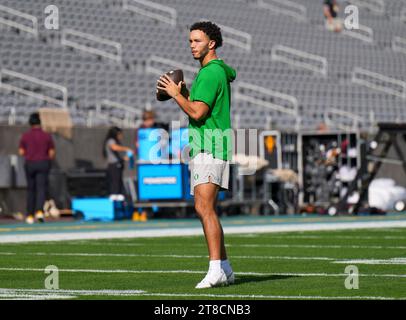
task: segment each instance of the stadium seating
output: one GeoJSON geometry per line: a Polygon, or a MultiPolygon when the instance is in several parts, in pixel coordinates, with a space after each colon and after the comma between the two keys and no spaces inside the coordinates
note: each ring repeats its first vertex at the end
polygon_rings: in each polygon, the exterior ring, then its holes
{"type": "MultiPolygon", "coordinates": [[[[75,125],[86,125],[88,117],[96,117],[91,122],[96,125],[109,124],[109,118],[98,118],[94,113],[97,103],[104,99],[124,104],[140,110],[150,105],[157,110],[161,118],[167,120],[179,120],[181,115],[174,102],[160,103],[155,102],[155,84],[157,75],[146,71],[150,56],[158,56],[191,66],[199,67],[191,58],[187,39],[188,27],[194,22],[204,18],[249,34],[252,38],[251,50],[235,47],[226,42],[219,52],[221,57],[238,71],[238,82],[248,83],[295,97],[299,104],[298,108],[302,129],[314,129],[323,119],[324,112],[332,108],[354,113],[365,120],[359,125],[366,130],[375,121],[406,121],[406,99],[359,85],[351,82],[353,69],[357,67],[395,79],[406,82],[406,54],[392,50],[392,40],[394,36],[406,38],[406,23],[401,21],[399,15],[406,6],[403,0],[385,0],[385,13],[380,15],[361,7],[360,23],[373,29],[373,43],[362,41],[344,34],[335,34],[325,30],[321,0],[295,0],[306,8],[306,15],[300,20],[259,7],[256,0],[208,0],[204,1],[178,0],[153,1],[177,10],[177,25],[173,26],[123,9],[121,0],[56,0],[52,3],[59,8],[61,29],[71,29],[114,41],[122,45],[122,63],[114,61],[60,45],[61,31],[47,30],[44,26],[44,9],[50,2],[43,0],[0,0],[0,4],[36,16],[39,22],[39,38],[0,24],[0,68],[14,71],[66,87],[68,92],[68,103],[75,125]],[[327,62],[327,75],[321,74],[271,59],[272,50],[277,44],[324,58],[327,62]]],[[[240,115],[240,127],[295,129],[296,121],[295,117],[250,102],[233,99],[233,113],[240,115]]],[[[27,114],[45,103],[5,90],[0,90],[0,122],[10,121],[10,112],[16,111],[15,122],[25,122],[27,114]]],[[[122,111],[118,109],[112,111],[118,118],[122,117],[122,111]]],[[[266,101],[269,97],[260,95],[256,98],[266,101]]],[[[28,85],[31,90],[41,90],[34,86],[28,85]]]]}

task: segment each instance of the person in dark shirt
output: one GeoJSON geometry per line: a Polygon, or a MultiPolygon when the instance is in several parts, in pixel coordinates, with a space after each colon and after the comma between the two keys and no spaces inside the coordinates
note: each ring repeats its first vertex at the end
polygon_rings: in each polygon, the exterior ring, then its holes
{"type": "Polygon", "coordinates": [[[30,224],[34,223],[34,217],[40,222],[44,222],[44,217],[43,208],[46,200],[48,189],[48,177],[51,166],[51,161],[55,156],[55,146],[51,135],[45,132],[41,128],[41,122],[39,113],[34,113],[30,115],[29,122],[31,129],[23,134],[20,140],[19,149],[19,154],[25,158],[25,171],[28,185],[27,196],[27,211],[26,222],[30,224]]]}
{"type": "Polygon", "coordinates": [[[330,31],[341,32],[342,30],[342,22],[338,17],[339,8],[336,0],[324,0],[324,5],[323,12],[326,19],[326,28],[330,31]]]}
{"type": "Polygon", "coordinates": [[[117,127],[111,127],[108,132],[104,141],[103,148],[103,156],[107,161],[108,165],[107,170],[108,187],[110,195],[123,195],[124,193],[123,179],[124,161],[128,160],[128,156],[122,156],[121,153],[133,152],[130,148],[122,145],[123,133],[121,129],[117,127]]]}

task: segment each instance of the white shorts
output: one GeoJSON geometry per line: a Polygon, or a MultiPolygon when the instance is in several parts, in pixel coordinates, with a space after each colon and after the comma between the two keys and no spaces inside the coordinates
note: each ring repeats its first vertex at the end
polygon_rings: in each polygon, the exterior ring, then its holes
{"type": "Polygon", "coordinates": [[[230,170],[229,161],[214,158],[212,154],[207,152],[197,154],[189,163],[190,173],[191,173],[190,192],[191,195],[194,195],[194,187],[198,185],[210,182],[217,185],[222,189],[228,189],[229,181],[230,170]]]}

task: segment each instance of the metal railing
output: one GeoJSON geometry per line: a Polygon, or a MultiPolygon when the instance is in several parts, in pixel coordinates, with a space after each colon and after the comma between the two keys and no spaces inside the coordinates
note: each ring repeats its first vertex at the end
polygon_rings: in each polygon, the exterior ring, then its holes
{"type": "Polygon", "coordinates": [[[90,111],[89,111],[87,115],[87,119],[86,123],[87,127],[94,127],[95,125],[95,119],[97,119],[104,120],[106,123],[111,124],[118,126],[122,128],[135,128],[139,126],[140,125],[140,121],[136,121],[133,123],[129,125],[125,119],[121,119],[117,117],[111,116],[110,114],[98,113],[96,111],[92,110],[90,111]]]}
{"type": "Polygon", "coordinates": [[[102,38],[94,35],[85,33],[71,29],[63,29],[61,39],[61,44],[65,46],[84,51],[85,52],[110,59],[120,63],[122,62],[122,46],[120,43],[102,38]],[[80,38],[100,44],[112,47],[116,50],[116,53],[114,54],[107,51],[96,48],[90,45],[85,45],[68,39],[69,36],[72,36],[80,38]]]}
{"type": "Polygon", "coordinates": [[[235,101],[243,101],[251,103],[262,107],[271,109],[275,111],[283,113],[295,118],[296,129],[299,130],[301,123],[301,118],[298,111],[299,105],[296,97],[278,92],[266,88],[260,87],[249,83],[241,82],[237,82],[234,97],[235,101]],[[240,91],[251,91],[266,96],[271,97],[289,102],[292,106],[290,108],[281,104],[271,102],[251,96],[246,93],[240,91]]]}
{"type": "Polygon", "coordinates": [[[378,131],[378,122],[376,118],[374,110],[370,110],[366,116],[365,119],[369,119],[367,121],[367,132],[372,135],[378,131]]]}
{"type": "Polygon", "coordinates": [[[10,112],[8,118],[8,125],[15,125],[16,123],[16,108],[14,107],[13,106],[10,110],[10,112]]]}
{"type": "MultiPolygon", "coordinates": [[[[252,48],[252,35],[246,32],[242,31],[239,30],[232,27],[219,24],[217,24],[220,28],[222,32],[223,40],[223,42],[245,50],[249,52],[251,52],[252,48]]],[[[202,17],[201,21],[208,21],[211,19],[203,18],[202,17]]]]}
{"type": "Polygon", "coordinates": [[[359,7],[362,7],[367,9],[377,14],[381,15],[385,14],[385,2],[382,0],[350,0],[350,3],[359,7]]]}
{"type": "Polygon", "coordinates": [[[300,21],[307,21],[307,8],[303,5],[301,5],[295,2],[286,0],[258,0],[257,6],[282,14],[292,17],[300,21]]]}
{"type": "Polygon", "coordinates": [[[0,6],[0,12],[5,12],[16,17],[19,17],[28,20],[32,23],[32,27],[29,27],[21,23],[14,21],[1,17],[0,18],[0,24],[3,24],[20,30],[35,35],[33,36],[38,37],[39,33],[38,24],[38,20],[35,16],[16,10],[12,8],[1,5],[0,6]]]}
{"type": "Polygon", "coordinates": [[[406,7],[402,8],[402,9],[400,13],[400,20],[405,23],[406,23],[406,7]]]}
{"type": "Polygon", "coordinates": [[[232,116],[232,121],[233,127],[234,129],[238,129],[240,128],[241,116],[238,112],[234,112],[232,116]]]}
{"type": "Polygon", "coordinates": [[[126,10],[131,11],[136,13],[150,18],[155,19],[168,24],[174,27],[177,23],[177,13],[176,9],[160,4],[151,1],[143,0],[123,0],[123,9],[126,10]],[[169,16],[162,14],[162,13],[166,13],[170,15],[169,16]],[[161,13],[157,13],[156,11],[161,12],[161,13]]]}
{"type": "Polygon", "coordinates": [[[392,47],[393,51],[394,51],[406,54],[406,40],[405,38],[397,37],[399,36],[394,36],[392,42],[392,47]]]}
{"type": "Polygon", "coordinates": [[[326,58],[299,50],[288,47],[281,45],[276,45],[272,47],[271,56],[271,60],[278,61],[302,68],[327,76],[328,70],[328,62],[326,58]],[[281,54],[284,53],[285,55],[281,54]]]}
{"type": "Polygon", "coordinates": [[[397,96],[403,99],[406,99],[406,82],[397,79],[391,78],[381,74],[372,72],[358,67],[356,67],[352,73],[352,77],[351,81],[353,83],[365,86],[371,89],[377,90],[391,95],[397,96]]]}
{"type": "Polygon", "coordinates": [[[42,80],[20,73],[5,69],[2,69],[0,73],[0,89],[10,90],[27,96],[58,105],[64,108],[67,108],[68,101],[68,97],[67,88],[63,86],[57,84],[42,80]],[[51,97],[44,94],[38,93],[31,90],[27,89],[5,82],[6,78],[15,78],[36,84],[37,85],[57,90],[62,93],[62,100],[51,97]]]}
{"type": "MultiPolygon", "coordinates": [[[[108,106],[108,107],[124,111],[124,117],[121,124],[125,127],[136,127],[139,122],[139,119],[134,119],[137,118],[141,118],[142,114],[142,111],[133,107],[116,102],[106,99],[97,102],[96,107],[96,111],[98,114],[102,114],[106,112],[103,110],[103,106],[108,106]]],[[[118,119],[120,118],[116,117],[114,117],[118,119]]]]}
{"type": "Polygon", "coordinates": [[[199,68],[184,64],[174,60],[161,57],[153,55],[146,62],[146,73],[154,74],[159,76],[169,71],[168,69],[179,69],[183,70],[184,74],[184,79],[189,85],[193,79],[195,74],[199,71],[199,68]],[[156,64],[165,66],[165,68],[155,66],[156,64]]]}
{"type": "Polygon", "coordinates": [[[344,29],[342,32],[343,34],[365,42],[372,43],[374,42],[374,33],[373,29],[364,25],[359,24],[359,28],[350,30],[344,29]]]}
{"type": "Polygon", "coordinates": [[[347,132],[352,131],[358,130],[360,128],[360,124],[363,122],[363,118],[359,116],[356,114],[338,109],[333,108],[331,109],[325,110],[323,117],[324,117],[324,121],[329,128],[332,128],[336,127],[347,132]],[[352,121],[352,125],[348,126],[338,121],[333,121],[330,117],[330,115],[335,115],[346,118],[352,121]]]}

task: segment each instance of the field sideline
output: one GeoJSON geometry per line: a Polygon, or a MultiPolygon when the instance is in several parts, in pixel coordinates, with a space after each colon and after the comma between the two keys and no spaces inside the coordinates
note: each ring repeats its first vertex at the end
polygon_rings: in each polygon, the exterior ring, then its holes
{"type": "MultiPolygon", "coordinates": [[[[406,228],[381,228],[353,229],[347,230],[307,231],[265,233],[227,234],[226,239],[230,259],[236,275],[236,284],[228,287],[199,290],[193,289],[207,271],[207,249],[202,235],[134,238],[30,242],[26,243],[0,243],[0,299],[287,299],[406,299],[406,228]],[[46,276],[44,269],[51,264],[59,268],[59,290],[46,290],[44,284],[46,276]],[[344,269],[349,265],[356,265],[359,271],[359,289],[346,289],[344,283],[348,276],[344,269]]],[[[14,228],[3,225],[1,234],[15,235],[19,230],[6,232],[5,228],[14,228]]],[[[37,228],[55,227],[50,223],[37,228]]],[[[31,232],[25,228],[24,233],[31,232]]]]}

